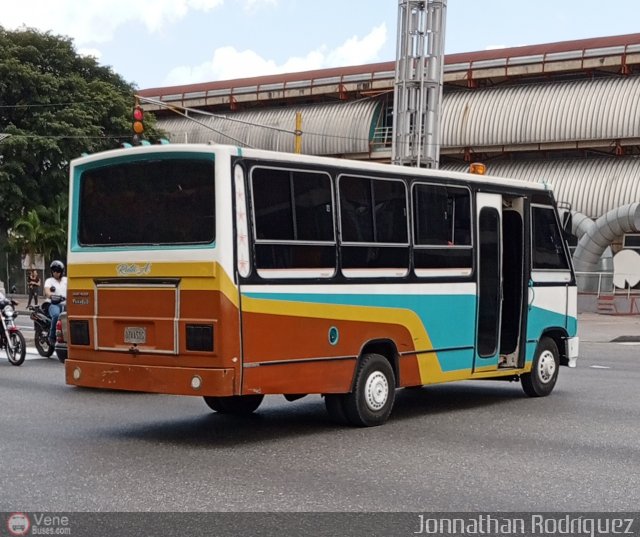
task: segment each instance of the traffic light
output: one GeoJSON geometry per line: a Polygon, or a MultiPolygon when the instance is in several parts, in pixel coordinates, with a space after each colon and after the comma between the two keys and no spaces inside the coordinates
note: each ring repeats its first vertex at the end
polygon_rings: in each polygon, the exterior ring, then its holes
{"type": "Polygon", "coordinates": [[[142,141],[145,128],[144,121],[144,111],[142,107],[138,104],[136,104],[133,109],[132,114],[132,129],[134,133],[133,137],[133,141],[134,145],[140,145],[141,141],[142,141]]]}

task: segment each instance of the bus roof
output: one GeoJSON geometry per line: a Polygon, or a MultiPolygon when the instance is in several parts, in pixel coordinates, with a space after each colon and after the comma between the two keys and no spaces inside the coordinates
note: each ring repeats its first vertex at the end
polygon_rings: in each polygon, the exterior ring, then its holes
{"type": "Polygon", "coordinates": [[[307,164],[320,164],[349,169],[381,173],[390,173],[394,175],[407,175],[409,168],[411,175],[418,176],[447,179],[455,179],[472,183],[493,184],[500,186],[511,186],[520,189],[524,188],[536,190],[552,190],[549,184],[542,182],[534,182],[515,179],[468,173],[424,168],[410,168],[383,163],[304,154],[298,154],[217,144],[158,144],[110,150],[77,158],[71,161],[71,167],[89,164],[107,159],[116,159],[122,157],[130,157],[137,155],[181,152],[186,153],[190,152],[199,153],[207,152],[267,160],[285,160],[307,164]]]}

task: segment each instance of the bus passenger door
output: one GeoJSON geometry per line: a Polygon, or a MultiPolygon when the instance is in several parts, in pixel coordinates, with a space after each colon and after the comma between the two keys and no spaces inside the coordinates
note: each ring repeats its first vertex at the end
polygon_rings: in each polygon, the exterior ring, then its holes
{"type": "Polygon", "coordinates": [[[476,217],[478,238],[477,259],[477,292],[478,296],[477,315],[476,349],[474,365],[474,372],[496,370],[498,366],[503,291],[502,286],[502,196],[495,194],[478,193],[476,200],[477,213],[476,217]]]}

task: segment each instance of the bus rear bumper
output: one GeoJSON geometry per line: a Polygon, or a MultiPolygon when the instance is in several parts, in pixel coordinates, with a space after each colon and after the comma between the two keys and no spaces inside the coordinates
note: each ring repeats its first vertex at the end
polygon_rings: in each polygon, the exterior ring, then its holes
{"type": "Polygon", "coordinates": [[[189,368],[119,364],[71,360],[65,361],[65,371],[66,383],[70,385],[105,389],[181,395],[210,396],[227,396],[234,395],[234,369],[189,368]]]}

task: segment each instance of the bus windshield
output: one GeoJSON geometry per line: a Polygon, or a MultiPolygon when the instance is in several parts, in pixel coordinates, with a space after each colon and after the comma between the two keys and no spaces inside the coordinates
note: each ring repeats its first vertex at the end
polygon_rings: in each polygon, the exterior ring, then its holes
{"type": "Polygon", "coordinates": [[[80,246],[166,245],[183,244],[208,244],[215,240],[214,160],[176,158],[160,160],[156,158],[132,163],[128,162],[84,170],[80,179],[79,208],[78,221],[80,246]]]}

